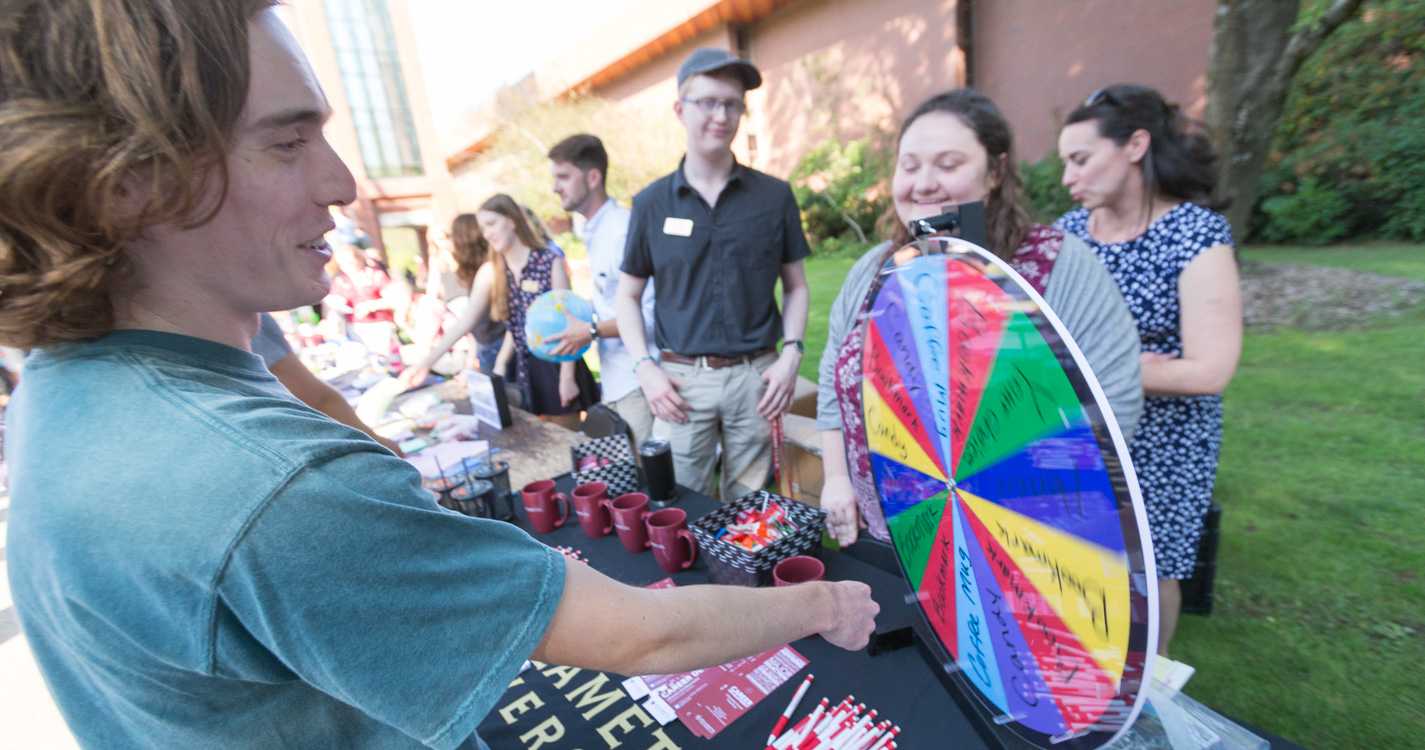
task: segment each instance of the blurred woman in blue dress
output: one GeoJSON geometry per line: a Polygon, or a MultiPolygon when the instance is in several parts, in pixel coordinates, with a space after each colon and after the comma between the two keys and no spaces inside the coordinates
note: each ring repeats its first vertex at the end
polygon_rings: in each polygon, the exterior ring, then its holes
{"type": "Polygon", "coordinates": [[[1166,656],[1181,609],[1180,579],[1191,578],[1216,475],[1222,432],[1222,394],[1236,370],[1242,342],[1241,298],[1231,228],[1213,201],[1215,153],[1203,132],[1152,88],[1117,84],[1094,92],[1069,118],[1059,137],[1059,153],[1065,164],[1063,183],[1081,207],[1062,216],[1054,226],[1082,238],[1111,272],[1136,322],[1140,339],[1144,411],[1129,448],[1147,508],[1159,581],[1160,606],[1159,653],[1166,656]]]}

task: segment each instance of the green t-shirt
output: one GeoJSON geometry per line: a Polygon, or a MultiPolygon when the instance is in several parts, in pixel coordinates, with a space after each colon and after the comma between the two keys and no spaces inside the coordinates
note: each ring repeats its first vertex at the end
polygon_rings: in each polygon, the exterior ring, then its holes
{"type": "Polygon", "coordinates": [[[411,467],[356,430],[341,425],[296,401],[252,354],[205,340],[149,331],[117,331],[93,343],[57,347],[34,354],[8,414],[12,497],[7,552],[12,590],[21,625],[58,705],[83,746],[109,748],[458,748],[484,748],[474,732],[542,636],[563,592],[563,558],[511,525],[454,514],[437,506],[411,467]]]}

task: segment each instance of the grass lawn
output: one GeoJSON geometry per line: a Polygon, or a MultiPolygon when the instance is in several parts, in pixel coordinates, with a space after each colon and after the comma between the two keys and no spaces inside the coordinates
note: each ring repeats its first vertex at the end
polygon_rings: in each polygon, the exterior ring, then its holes
{"type": "Polygon", "coordinates": [[[1371,244],[1343,245],[1320,247],[1296,246],[1250,246],[1241,250],[1241,257],[1245,260],[1341,267],[1355,270],[1425,280],[1425,246],[1391,243],[1373,243],[1371,244]]]}
{"type": "Polygon", "coordinates": [[[855,257],[837,258],[808,258],[805,264],[808,285],[810,292],[810,306],[805,344],[806,354],[799,368],[799,374],[814,381],[818,381],[818,367],[826,343],[829,311],[847,274],[856,261],[855,257]]]}
{"type": "MultiPolygon", "coordinates": [[[[1375,329],[1346,332],[1248,332],[1238,373],[1226,396],[1226,424],[1216,498],[1224,508],[1215,611],[1210,617],[1184,616],[1174,643],[1174,656],[1199,669],[1186,691],[1200,701],[1315,750],[1367,748],[1425,748],[1425,692],[1419,685],[1425,670],[1425,311],[1424,307],[1375,329]]],[[[1425,279],[1425,247],[1379,244],[1320,248],[1247,248],[1242,256],[1250,260],[1320,264],[1425,279]]],[[[826,314],[853,259],[810,259],[806,266],[813,299],[807,351],[819,353],[824,345],[826,314]]],[[[802,374],[815,379],[818,355],[802,365],[802,374]]]]}

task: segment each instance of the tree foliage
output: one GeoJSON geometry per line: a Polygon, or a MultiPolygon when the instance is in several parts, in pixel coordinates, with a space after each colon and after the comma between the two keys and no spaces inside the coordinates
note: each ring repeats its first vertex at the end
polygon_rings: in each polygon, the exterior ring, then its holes
{"type": "Polygon", "coordinates": [[[1023,180],[1023,201],[1034,221],[1044,224],[1050,224],[1066,212],[1079,206],[1062,183],[1064,164],[1057,154],[1051,151],[1037,162],[1021,161],[1020,168],[1023,180]]]}
{"type": "Polygon", "coordinates": [[[1274,136],[1271,152],[1260,179],[1261,200],[1253,225],[1257,236],[1268,241],[1322,243],[1347,237],[1370,236],[1425,241],[1425,4],[1416,0],[1372,0],[1359,17],[1343,25],[1304,66],[1299,73],[1274,136]]]}
{"type": "Polygon", "coordinates": [[[1268,155],[1272,136],[1280,119],[1292,82],[1301,67],[1341,25],[1356,16],[1364,0],[1323,0],[1312,5],[1308,14],[1300,14],[1301,0],[1218,0],[1208,84],[1207,123],[1222,157],[1218,165],[1218,190],[1237,199],[1225,214],[1238,233],[1245,235],[1251,208],[1257,198],[1258,180],[1268,155]]]}
{"type": "Polygon", "coordinates": [[[565,214],[551,188],[550,165],[547,154],[551,147],[571,134],[588,133],[600,137],[610,158],[606,189],[626,207],[635,193],[675,169],[685,146],[685,134],[671,114],[662,119],[648,118],[645,112],[590,95],[574,95],[543,103],[509,107],[515,114],[504,118],[493,136],[491,146],[477,157],[473,167],[491,179],[499,188],[546,218],[565,214]]]}
{"type": "Polygon", "coordinates": [[[885,134],[878,132],[870,136],[844,143],[834,138],[827,138],[814,147],[799,160],[789,179],[802,214],[803,227],[809,241],[815,247],[824,249],[828,243],[838,247],[853,239],[860,245],[873,239],[876,221],[890,206],[888,183],[894,156],[885,134]]]}
{"type": "Polygon", "coordinates": [[[849,87],[837,62],[823,51],[804,56],[799,62],[803,73],[795,97],[807,103],[806,136],[817,144],[802,155],[788,177],[801,210],[804,230],[816,255],[853,255],[877,242],[876,221],[891,208],[890,179],[894,163],[896,145],[894,135],[886,130],[890,122],[871,113],[879,109],[888,112],[896,110],[879,81],[867,77],[849,87]]]}

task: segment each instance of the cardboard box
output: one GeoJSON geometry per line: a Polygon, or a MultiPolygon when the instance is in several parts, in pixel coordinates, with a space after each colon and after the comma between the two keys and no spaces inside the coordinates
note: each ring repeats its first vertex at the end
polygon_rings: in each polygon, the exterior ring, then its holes
{"type": "Polygon", "coordinates": [[[799,375],[796,382],[793,401],[789,414],[815,419],[817,402],[817,384],[813,381],[799,375]]]}
{"type": "Polygon", "coordinates": [[[783,488],[790,497],[813,507],[821,507],[819,498],[824,479],[819,432],[816,427],[816,420],[812,417],[791,413],[783,417],[784,435],[784,459],[789,482],[783,488]]]}

